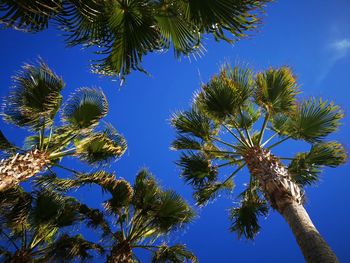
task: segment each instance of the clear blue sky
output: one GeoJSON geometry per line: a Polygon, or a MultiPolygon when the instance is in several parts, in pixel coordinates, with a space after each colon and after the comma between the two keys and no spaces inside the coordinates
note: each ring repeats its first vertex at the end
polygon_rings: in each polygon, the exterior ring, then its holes
{"type": "MultiPolygon", "coordinates": [[[[225,61],[249,63],[254,69],[259,70],[272,66],[288,65],[292,67],[304,92],[301,97],[318,96],[333,100],[345,109],[345,117],[340,131],[331,138],[339,140],[349,149],[350,123],[349,111],[350,87],[350,4],[349,0],[320,1],[314,0],[278,1],[269,5],[264,22],[259,31],[254,33],[250,38],[243,40],[233,46],[222,42],[218,44],[208,37],[206,47],[208,52],[202,59],[190,62],[186,58],[179,62],[174,59],[172,53],[150,55],[145,58],[144,65],[152,74],[151,78],[137,72],[128,77],[126,85],[120,88],[118,83],[89,73],[89,60],[92,56],[89,50],[82,51],[78,48],[65,48],[58,31],[49,30],[36,35],[6,30],[0,32],[1,45],[0,54],[0,96],[6,96],[10,83],[10,77],[24,62],[33,61],[40,55],[68,83],[64,92],[65,97],[77,87],[86,86],[102,87],[109,99],[110,109],[108,118],[128,140],[129,148],[125,156],[111,167],[120,176],[132,181],[140,167],[149,167],[165,187],[175,189],[191,202],[191,190],[179,177],[179,171],[174,164],[179,154],[168,149],[175,133],[169,124],[169,118],[174,111],[188,108],[194,91],[199,88],[200,81],[207,81],[211,75],[217,72],[220,64],[225,61]]],[[[237,239],[236,235],[229,232],[228,209],[234,204],[234,198],[222,196],[214,202],[198,211],[198,218],[182,232],[177,233],[170,240],[186,243],[196,254],[202,263],[217,262],[223,263],[234,262],[303,262],[303,258],[287,225],[281,216],[273,211],[267,219],[261,219],[262,230],[254,242],[237,239]]],[[[345,165],[336,169],[327,169],[323,174],[321,182],[315,187],[307,189],[307,209],[316,226],[335,251],[342,262],[350,262],[349,240],[350,232],[349,192],[350,178],[350,165],[345,165]]],[[[6,125],[1,121],[1,129],[11,141],[21,145],[25,135],[24,131],[6,125]]],[[[101,192],[94,189],[86,189],[79,194],[86,202],[94,206],[98,204],[101,192]]],[[[279,151],[291,156],[299,149],[290,143],[279,151]]],[[[237,182],[238,187],[245,181],[239,178],[237,182]]],[[[148,262],[147,256],[143,255],[144,262],[148,262]]],[[[86,232],[89,238],[94,238],[86,232]]]]}

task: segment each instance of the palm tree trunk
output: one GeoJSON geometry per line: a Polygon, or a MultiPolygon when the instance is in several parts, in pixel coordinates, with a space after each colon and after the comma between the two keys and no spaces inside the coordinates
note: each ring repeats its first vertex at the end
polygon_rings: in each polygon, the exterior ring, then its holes
{"type": "Polygon", "coordinates": [[[21,182],[26,180],[34,176],[45,168],[49,161],[46,154],[36,149],[28,152],[24,154],[17,154],[7,159],[0,160],[0,192],[4,191],[17,185],[21,182]]]}
{"type": "Polygon", "coordinates": [[[130,244],[126,242],[120,242],[112,248],[111,252],[107,259],[107,263],[131,263],[133,262],[132,257],[132,252],[130,244]]]}
{"type": "Polygon", "coordinates": [[[337,263],[338,259],[316,229],[302,204],[303,200],[302,193],[299,187],[292,180],[286,168],[275,156],[271,154],[269,150],[254,147],[249,150],[244,157],[251,174],[257,178],[260,187],[269,203],[275,209],[285,218],[291,228],[299,246],[307,262],[312,263],[337,263]]]}
{"type": "Polygon", "coordinates": [[[337,258],[315,227],[312,222],[307,212],[303,206],[297,203],[293,203],[286,206],[284,210],[282,215],[288,223],[291,228],[299,246],[300,247],[307,262],[332,263],[337,263],[338,259],[337,258]]]}

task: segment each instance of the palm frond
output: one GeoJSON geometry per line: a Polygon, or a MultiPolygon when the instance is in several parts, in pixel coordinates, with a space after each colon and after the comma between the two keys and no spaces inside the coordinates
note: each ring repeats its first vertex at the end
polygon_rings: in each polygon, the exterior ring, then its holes
{"type": "Polygon", "coordinates": [[[331,133],[337,130],[338,126],[340,125],[340,121],[344,115],[339,106],[333,104],[332,102],[324,101],[321,99],[310,99],[302,102],[297,108],[291,115],[286,127],[287,128],[286,133],[294,138],[304,140],[313,143],[321,140],[331,133]]]}
{"type": "Polygon", "coordinates": [[[4,99],[3,110],[3,117],[5,121],[21,127],[29,127],[35,129],[35,130],[41,127],[42,125],[51,123],[62,101],[61,91],[65,85],[62,79],[58,76],[40,59],[37,66],[35,65],[27,64],[23,66],[23,71],[19,72],[14,78],[14,86],[13,86],[9,96],[4,99]]]}
{"type": "Polygon", "coordinates": [[[113,36],[113,41],[103,47],[106,49],[99,53],[106,54],[108,56],[93,66],[93,71],[101,74],[114,76],[119,74],[122,79],[133,70],[145,71],[141,66],[143,56],[150,52],[160,49],[160,35],[159,31],[155,26],[155,21],[150,4],[146,1],[142,0],[132,0],[126,1],[119,1],[111,2],[105,15],[108,17],[108,26],[113,36]]]}
{"type": "Polygon", "coordinates": [[[189,137],[191,136],[180,135],[182,134],[178,135],[176,139],[172,142],[171,149],[176,150],[199,150],[202,148],[202,144],[193,138],[189,137]]]}
{"type": "Polygon", "coordinates": [[[194,153],[190,152],[188,153],[181,153],[180,160],[176,163],[182,170],[181,175],[184,179],[184,180],[190,184],[195,188],[207,185],[209,183],[214,182],[217,178],[218,171],[216,167],[212,165],[211,161],[207,158],[201,153],[194,153]]]}
{"type": "Polygon", "coordinates": [[[279,113],[286,113],[291,111],[295,107],[296,103],[295,97],[299,93],[298,88],[295,77],[290,69],[286,67],[282,67],[277,69],[270,69],[264,72],[258,74],[256,78],[256,85],[257,85],[255,97],[256,103],[272,115],[275,115],[279,113]]]}
{"type": "Polygon", "coordinates": [[[194,212],[184,199],[174,191],[169,190],[167,191],[162,191],[159,195],[159,204],[154,212],[154,216],[153,223],[158,227],[161,232],[167,233],[172,230],[192,221],[194,216],[194,212]]]}
{"type": "Polygon", "coordinates": [[[91,253],[92,251],[96,251],[101,254],[104,252],[104,249],[99,245],[89,241],[85,240],[82,235],[70,236],[68,234],[64,234],[58,238],[52,245],[50,245],[49,249],[44,258],[47,261],[52,262],[50,261],[57,262],[65,262],[70,261],[74,259],[78,259],[82,262],[85,262],[87,260],[92,259],[93,255],[91,253]]]}
{"type": "Polygon", "coordinates": [[[223,191],[227,191],[230,192],[234,189],[234,184],[232,180],[223,183],[221,182],[211,182],[198,188],[194,193],[194,197],[198,206],[204,206],[208,201],[213,200],[223,191]]]}
{"type": "Polygon", "coordinates": [[[196,256],[183,245],[178,244],[171,246],[165,245],[167,244],[162,244],[157,250],[154,254],[151,261],[153,263],[179,263],[188,262],[197,263],[199,262],[196,256]]]}
{"type": "Polygon", "coordinates": [[[262,216],[266,217],[268,214],[268,207],[265,201],[260,199],[256,191],[249,189],[242,194],[242,199],[239,207],[231,209],[229,217],[232,222],[230,230],[237,233],[239,238],[243,236],[248,239],[253,239],[260,230],[260,226],[258,222],[258,217],[262,216]]]}
{"type": "Polygon", "coordinates": [[[342,164],[344,164],[347,159],[347,155],[345,150],[343,146],[339,143],[335,142],[321,142],[313,145],[308,153],[298,153],[289,165],[288,170],[291,175],[293,180],[300,185],[304,186],[307,185],[311,185],[319,180],[319,175],[322,170],[322,167],[326,166],[331,167],[336,167],[342,164]]]}
{"type": "Polygon", "coordinates": [[[209,140],[210,136],[212,133],[214,128],[214,124],[206,117],[195,107],[194,107],[189,111],[175,113],[172,119],[172,126],[176,129],[179,134],[183,134],[197,137],[203,140],[209,140]]]}
{"type": "Polygon", "coordinates": [[[0,151],[5,151],[3,152],[11,153],[15,152],[17,147],[8,141],[8,140],[2,132],[0,129],[0,151]]]}
{"type": "Polygon", "coordinates": [[[0,23],[4,23],[6,27],[12,27],[16,29],[29,31],[34,32],[40,31],[47,28],[50,19],[54,17],[61,11],[62,7],[62,1],[56,0],[47,1],[23,0],[16,1],[10,0],[0,0],[0,9],[1,13],[0,18],[0,23]]]}
{"type": "Polygon", "coordinates": [[[108,109],[108,104],[107,99],[104,93],[100,89],[86,88],[79,88],[69,99],[63,109],[62,117],[64,121],[70,124],[75,128],[79,129],[90,128],[96,126],[101,119],[107,115],[108,109]]]}

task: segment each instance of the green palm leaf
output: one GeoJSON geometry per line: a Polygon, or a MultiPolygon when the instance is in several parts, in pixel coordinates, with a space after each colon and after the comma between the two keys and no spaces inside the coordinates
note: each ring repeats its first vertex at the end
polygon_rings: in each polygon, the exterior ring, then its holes
{"type": "Polygon", "coordinates": [[[106,116],[108,109],[108,104],[107,99],[105,95],[102,90],[89,88],[80,88],[70,97],[65,106],[63,110],[62,116],[64,121],[68,123],[74,128],[79,129],[90,128],[95,126],[98,124],[99,120],[106,116]]]}
{"type": "Polygon", "coordinates": [[[48,1],[42,0],[21,0],[17,1],[9,0],[0,0],[0,10],[2,14],[0,16],[0,23],[4,23],[8,27],[13,27],[17,29],[32,31],[40,31],[47,28],[49,20],[59,13],[62,8],[62,0],[52,0],[48,1]]]}
{"type": "Polygon", "coordinates": [[[270,69],[264,72],[257,75],[256,82],[257,87],[255,97],[256,103],[272,115],[289,112],[295,107],[296,102],[295,97],[298,93],[298,87],[296,82],[296,78],[288,67],[283,67],[278,69],[270,69]]]}
{"type": "Polygon", "coordinates": [[[291,175],[293,180],[300,185],[304,186],[307,185],[311,185],[319,180],[319,175],[321,171],[323,166],[336,167],[340,165],[345,163],[347,159],[347,154],[343,146],[336,142],[321,142],[313,145],[308,153],[298,153],[289,166],[288,170],[291,175]]]}
{"type": "Polygon", "coordinates": [[[157,250],[154,254],[154,255],[151,261],[153,263],[179,263],[188,262],[197,263],[199,262],[197,258],[192,252],[187,249],[185,245],[181,245],[177,244],[172,246],[169,246],[165,244],[162,244],[157,250]]]}
{"type": "Polygon", "coordinates": [[[218,172],[216,167],[212,165],[211,161],[205,156],[201,153],[196,153],[189,152],[188,154],[184,153],[181,154],[180,159],[176,164],[183,169],[181,175],[185,181],[194,186],[195,188],[204,186],[216,180],[218,172]]]}
{"type": "Polygon", "coordinates": [[[324,101],[321,99],[309,99],[301,103],[291,115],[286,124],[285,127],[286,128],[285,133],[296,139],[302,139],[311,143],[316,142],[321,140],[329,134],[337,130],[338,126],[340,125],[340,121],[344,116],[342,112],[339,107],[331,102],[324,101]]]}
{"type": "Polygon", "coordinates": [[[39,60],[38,66],[27,64],[23,66],[23,71],[18,73],[14,78],[14,85],[9,96],[4,99],[3,116],[4,120],[21,127],[29,127],[35,129],[39,129],[42,125],[51,123],[60,105],[61,105],[62,97],[60,93],[65,84],[62,79],[55,74],[43,61],[39,60]]]}
{"type": "Polygon", "coordinates": [[[230,211],[230,218],[232,222],[230,230],[237,233],[239,238],[243,236],[248,239],[253,239],[260,230],[260,226],[258,222],[258,217],[262,216],[266,217],[268,214],[268,207],[265,201],[260,199],[256,191],[248,189],[241,195],[243,199],[241,201],[241,205],[237,208],[232,208],[230,211]]]}
{"type": "Polygon", "coordinates": [[[118,133],[111,125],[107,124],[107,126],[103,132],[92,133],[88,137],[81,139],[83,140],[76,141],[76,153],[81,160],[85,161],[90,164],[106,164],[113,160],[120,158],[125,152],[127,148],[127,143],[123,136],[118,133]]]}

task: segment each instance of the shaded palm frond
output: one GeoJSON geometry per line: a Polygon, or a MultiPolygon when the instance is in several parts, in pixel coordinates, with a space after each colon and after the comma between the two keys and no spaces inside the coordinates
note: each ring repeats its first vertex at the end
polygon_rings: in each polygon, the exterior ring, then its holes
{"type": "Polygon", "coordinates": [[[79,129],[90,128],[96,126],[101,119],[107,115],[108,109],[108,104],[107,99],[104,93],[100,89],[86,88],[80,88],[70,97],[65,106],[63,110],[62,116],[63,120],[71,125],[75,128],[79,129]]]}
{"type": "Polygon", "coordinates": [[[167,191],[163,191],[159,193],[159,198],[157,208],[153,211],[153,215],[154,219],[152,220],[154,225],[158,228],[160,232],[167,233],[172,230],[192,221],[194,216],[194,212],[184,199],[174,191],[169,190],[167,191]]]}
{"type": "Polygon", "coordinates": [[[171,149],[176,150],[198,150],[202,149],[203,145],[194,138],[189,137],[191,136],[186,136],[181,134],[180,133],[172,143],[171,148],[171,149]]]}
{"type": "Polygon", "coordinates": [[[279,113],[288,113],[295,107],[296,103],[296,96],[299,92],[295,77],[290,69],[286,67],[282,67],[277,69],[270,69],[264,72],[258,74],[256,78],[256,85],[257,85],[255,97],[256,103],[272,115],[275,115],[279,113]]]}
{"type": "Polygon", "coordinates": [[[16,29],[29,31],[34,32],[40,31],[48,27],[49,20],[57,15],[62,9],[62,1],[58,0],[52,0],[48,1],[42,0],[21,0],[17,1],[9,0],[0,0],[0,9],[1,13],[0,18],[0,23],[6,24],[5,26],[14,28],[16,29]]]}
{"type": "Polygon", "coordinates": [[[172,119],[172,126],[176,129],[179,134],[185,134],[197,137],[203,140],[209,140],[211,134],[213,133],[214,125],[209,118],[205,117],[195,106],[189,111],[175,113],[172,119]]]}
{"type": "Polygon", "coordinates": [[[340,165],[345,163],[347,159],[347,154],[344,148],[340,143],[334,142],[321,142],[313,145],[308,153],[298,153],[289,165],[288,170],[291,175],[293,180],[300,185],[304,186],[307,185],[311,185],[319,180],[319,175],[323,166],[336,167],[340,165]]]}
{"type": "Polygon", "coordinates": [[[248,189],[241,195],[242,199],[239,207],[231,209],[229,217],[232,222],[230,230],[237,233],[239,238],[243,236],[248,239],[253,239],[260,230],[260,226],[258,222],[258,217],[262,216],[266,217],[268,214],[268,207],[266,201],[260,199],[256,191],[252,189],[248,189]]]}
{"type": "Polygon", "coordinates": [[[188,153],[181,153],[180,160],[176,163],[182,170],[181,175],[184,179],[184,180],[190,184],[195,188],[207,185],[208,183],[213,182],[217,179],[218,172],[216,167],[212,165],[211,161],[205,156],[201,153],[194,153],[190,152],[188,153]]]}
{"type": "Polygon", "coordinates": [[[197,263],[199,262],[196,256],[183,245],[178,244],[171,246],[165,245],[167,244],[162,244],[157,250],[154,254],[151,261],[153,263],[179,263],[188,262],[197,263]]]}
{"type": "Polygon", "coordinates": [[[70,261],[74,259],[78,259],[82,262],[92,259],[93,255],[91,253],[92,251],[96,251],[101,254],[104,252],[104,249],[99,245],[89,241],[85,240],[82,235],[70,236],[68,234],[64,234],[58,238],[54,243],[50,245],[48,250],[45,255],[44,260],[48,261],[61,262],[65,262],[70,261]]]}
{"type": "Polygon", "coordinates": [[[113,37],[113,42],[103,47],[106,49],[99,53],[106,54],[108,55],[98,63],[93,66],[93,71],[101,74],[114,76],[119,75],[122,79],[133,70],[137,70],[145,72],[141,65],[142,60],[144,55],[155,50],[160,50],[160,33],[155,24],[155,19],[152,13],[152,9],[148,1],[142,0],[124,0],[111,2],[105,15],[108,17],[108,26],[113,37]]]}
{"type": "Polygon", "coordinates": [[[27,64],[23,66],[23,71],[14,76],[14,86],[13,86],[9,96],[4,99],[3,114],[3,120],[21,127],[29,127],[35,129],[39,129],[43,125],[51,123],[62,101],[61,91],[65,85],[62,79],[58,76],[40,59],[37,66],[35,65],[27,64]]]}
{"type": "Polygon", "coordinates": [[[234,187],[234,184],[232,180],[223,183],[221,182],[211,182],[198,188],[194,193],[194,197],[198,206],[205,206],[208,201],[213,200],[223,191],[233,192],[232,191],[234,187]]]}
{"type": "Polygon", "coordinates": [[[2,132],[0,129],[0,151],[3,151],[7,153],[14,153],[16,151],[17,147],[8,141],[8,140],[2,132]]]}

